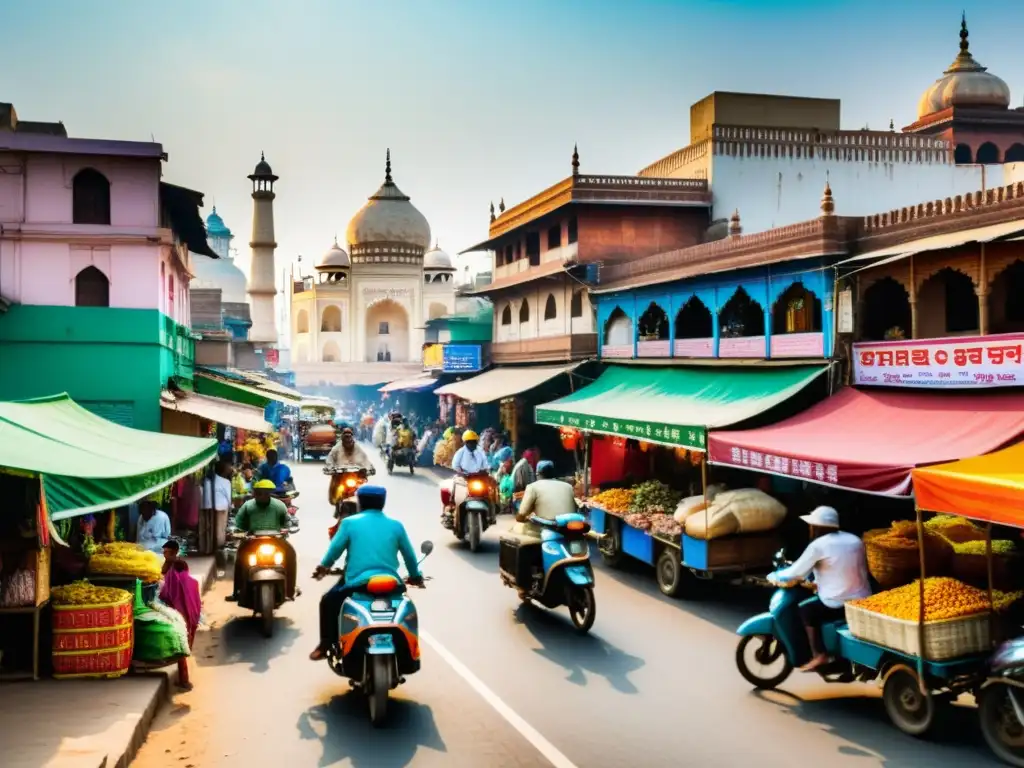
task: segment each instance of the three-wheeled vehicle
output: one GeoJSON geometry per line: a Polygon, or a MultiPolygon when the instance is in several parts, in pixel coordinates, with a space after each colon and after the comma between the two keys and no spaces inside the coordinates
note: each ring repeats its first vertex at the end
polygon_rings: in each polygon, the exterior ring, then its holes
{"type": "MultiPolygon", "coordinates": [[[[864,609],[847,605],[847,621],[830,622],[822,627],[822,641],[832,660],[816,671],[827,681],[837,683],[881,679],[884,706],[893,724],[909,735],[924,736],[934,725],[938,706],[952,703],[962,692],[974,695],[985,740],[996,756],[1009,765],[1024,766],[1024,639],[1017,628],[994,615],[992,523],[1024,529],[1024,484],[1019,469],[1024,461],[1024,443],[995,453],[912,471],[917,512],[918,540],[924,540],[923,511],[953,514],[987,524],[985,537],[989,613],[954,619],[924,620],[926,556],[922,553],[918,621],[914,624],[867,613],[864,609]]],[[[798,611],[799,589],[780,587],[771,599],[768,612],[749,619],[738,630],[737,666],[744,678],[760,689],[771,689],[783,684],[793,669],[811,658],[798,611]]]]}
{"type": "Polygon", "coordinates": [[[323,460],[328,455],[338,440],[338,432],[334,422],[335,414],[335,406],[325,399],[306,398],[299,405],[299,460],[304,461],[308,458],[323,460]]]}

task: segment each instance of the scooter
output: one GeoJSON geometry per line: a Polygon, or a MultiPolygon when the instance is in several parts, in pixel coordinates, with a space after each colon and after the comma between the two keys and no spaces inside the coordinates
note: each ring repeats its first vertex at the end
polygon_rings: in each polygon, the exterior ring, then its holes
{"type": "MultiPolygon", "coordinates": [[[[343,604],[339,621],[339,642],[327,650],[326,657],[329,665],[336,675],[349,678],[351,687],[363,693],[367,700],[370,720],[373,727],[379,727],[386,722],[389,692],[405,682],[405,676],[419,671],[421,665],[418,623],[418,614],[404,584],[391,576],[377,576],[370,579],[365,588],[347,598],[343,604]]],[[[433,551],[433,542],[426,541],[421,545],[422,561],[433,551]]],[[[331,573],[344,578],[344,570],[332,569],[331,573]]]]}
{"type": "Polygon", "coordinates": [[[239,547],[238,556],[246,557],[244,576],[238,598],[239,606],[249,609],[261,617],[261,630],[266,637],[272,637],[274,624],[274,611],[287,600],[287,559],[294,556],[294,550],[287,543],[287,532],[269,532],[256,532],[249,536],[235,531],[235,537],[246,539],[239,547]]]}
{"type": "Polygon", "coordinates": [[[456,477],[451,487],[444,483],[440,488],[442,507],[442,524],[446,529],[451,530],[460,541],[468,541],[471,552],[476,552],[479,546],[481,535],[488,527],[496,522],[496,511],[492,501],[491,478],[486,472],[470,474],[464,478],[456,477]],[[465,487],[465,495],[460,502],[455,498],[460,487],[465,487]]]}
{"type": "Polygon", "coordinates": [[[533,556],[536,546],[511,535],[503,536],[500,543],[499,572],[503,583],[507,586],[517,589],[523,601],[535,601],[550,609],[566,606],[575,628],[581,633],[587,633],[593,626],[596,616],[595,583],[588,540],[590,526],[583,514],[574,512],[560,515],[554,520],[530,516],[530,522],[542,528],[540,549],[541,559],[539,570],[533,556]]]}
{"type": "Polygon", "coordinates": [[[1015,766],[1024,766],[1024,637],[1004,642],[987,662],[987,678],[976,695],[982,734],[986,742],[994,754],[1005,763],[1015,766]]]}
{"type": "Polygon", "coordinates": [[[375,474],[375,469],[356,466],[343,466],[332,468],[325,467],[323,473],[332,477],[329,489],[329,500],[334,510],[335,523],[329,528],[329,535],[332,539],[342,519],[359,511],[355,496],[358,488],[367,483],[369,477],[375,474]]]}

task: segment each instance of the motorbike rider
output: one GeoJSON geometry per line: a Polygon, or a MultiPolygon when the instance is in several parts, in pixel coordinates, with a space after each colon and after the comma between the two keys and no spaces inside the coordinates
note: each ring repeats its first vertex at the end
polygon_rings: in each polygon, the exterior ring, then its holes
{"type": "Polygon", "coordinates": [[[289,467],[279,461],[277,450],[272,448],[266,451],[266,460],[258,468],[256,473],[259,479],[274,482],[275,490],[280,494],[294,489],[294,482],[289,467]]]}
{"type": "MultiPolygon", "coordinates": [[[[289,527],[289,517],[286,505],[281,501],[273,497],[275,487],[272,480],[262,479],[253,484],[253,498],[245,502],[237,511],[234,522],[235,527],[238,531],[250,534],[265,532],[277,532],[285,530],[289,527]]],[[[237,601],[245,580],[249,551],[259,545],[258,540],[248,539],[239,546],[235,560],[233,593],[226,598],[229,601],[237,601]]],[[[296,572],[297,564],[294,550],[288,542],[282,538],[277,541],[285,553],[286,585],[286,596],[290,599],[294,599],[296,588],[296,572]]]]}
{"type": "Polygon", "coordinates": [[[539,462],[536,469],[538,479],[526,487],[522,501],[516,514],[516,522],[510,530],[521,542],[532,570],[540,566],[541,528],[530,521],[531,516],[554,521],[559,515],[575,512],[577,508],[573,488],[569,483],[555,478],[555,468],[553,462],[546,460],[539,462]]]}
{"type": "Polygon", "coordinates": [[[845,618],[844,602],[869,596],[871,592],[866,561],[866,550],[860,537],[840,530],[838,513],[833,507],[819,506],[811,514],[800,517],[810,526],[811,540],[804,552],[793,564],[770,575],[769,581],[781,585],[804,580],[813,573],[817,594],[799,604],[800,614],[805,626],[813,657],[801,670],[812,671],[829,661],[820,641],[820,625],[845,618]]]}
{"type": "Polygon", "coordinates": [[[463,446],[456,452],[452,462],[452,469],[461,477],[487,471],[489,464],[485,452],[478,447],[479,437],[473,430],[467,430],[462,434],[463,446]]]}
{"type": "Polygon", "coordinates": [[[364,484],[356,493],[360,512],[343,520],[324,557],[312,575],[318,581],[328,574],[329,570],[342,555],[347,553],[345,565],[345,578],[325,593],[320,602],[320,644],[309,656],[314,661],[324,658],[327,649],[338,640],[338,617],[345,599],[367,583],[373,576],[388,575],[402,582],[398,569],[398,558],[400,553],[408,572],[408,584],[423,587],[423,577],[419,570],[415,551],[404,526],[401,522],[385,515],[383,511],[386,499],[386,488],[364,484]]]}
{"type": "Polygon", "coordinates": [[[333,470],[343,467],[349,467],[354,466],[366,469],[372,468],[372,462],[356,441],[353,429],[349,426],[345,426],[341,431],[340,438],[328,454],[325,463],[326,469],[333,470]]]}

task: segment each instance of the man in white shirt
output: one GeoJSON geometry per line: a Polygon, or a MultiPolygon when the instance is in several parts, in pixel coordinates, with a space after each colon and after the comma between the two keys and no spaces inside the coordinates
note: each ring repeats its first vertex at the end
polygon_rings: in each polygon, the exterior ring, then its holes
{"type": "Polygon", "coordinates": [[[147,499],[139,502],[140,516],[137,526],[137,543],[148,550],[162,555],[163,545],[171,537],[171,527],[169,517],[162,511],[157,508],[156,502],[147,499]]]}
{"type": "Polygon", "coordinates": [[[233,506],[233,497],[231,480],[234,470],[230,459],[222,458],[217,463],[214,475],[206,481],[204,488],[204,508],[214,510],[214,546],[218,549],[223,546],[226,540],[226,532],[228,515],[233,506]]]}
{"type": "Polygon", "coordinates": [[[864,544],[859,537],[839,530],[839,515],[833,507],[819,506],[811,514],[801,517],[811,528],[811,542],[797,561],[771,575],[768,580],[781,584],[800,581],[813,574],[817,595],[800,603],[800,611],[808,636],[813,657],[802,669],[812,671],[829,661],[820,641],[819,627],[826,622],[842,620],[845,616],[844,605],[847,601],[865,597],[871,594],[864,544]]]}
{"type": "Polygon", "coordinates": [[[452,469],[458,474],[463,476],[488,471],[489,465],[486,454],[478,445],[479,436],[473,430],[466,430],[462,436],[464,443],[458,450],[453,458],[452,469]]]}

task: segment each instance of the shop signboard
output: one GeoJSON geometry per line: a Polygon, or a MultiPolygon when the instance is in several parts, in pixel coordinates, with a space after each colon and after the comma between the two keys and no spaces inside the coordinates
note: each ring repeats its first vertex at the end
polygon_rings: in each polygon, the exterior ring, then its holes
{"type": "Polygon", "coordinates": [[[482,353],[480,345],[467,345],[447,344],[442,347],[442,370],[446,373],[462,373],[479,371],[482,367],[482,353]]]}
{"type": "Polygon", "coordinates": [[[824,353],[824,333],[797,333],[772,335],[770,341],[770,358],[799,358],[822,357],[824,353]]]}
{"type": "Polygon", "coordinates": [[[427,370],[431,370],[442,369],[444,362],[444,344],[428,344],[423,347],[423,367],[427,370]]]}
{"type": "Polygon", "coordinates": [[[934,388],[963,389],[1018,386],[1024,385],[1024,363],[1022,357],[1024,334],[1004,334],[975,337],[963,337],[942,339],[902,340],[857,343],[853,345],[855,384],[863,386],[898,386],[912,388],[934,388]]]}

